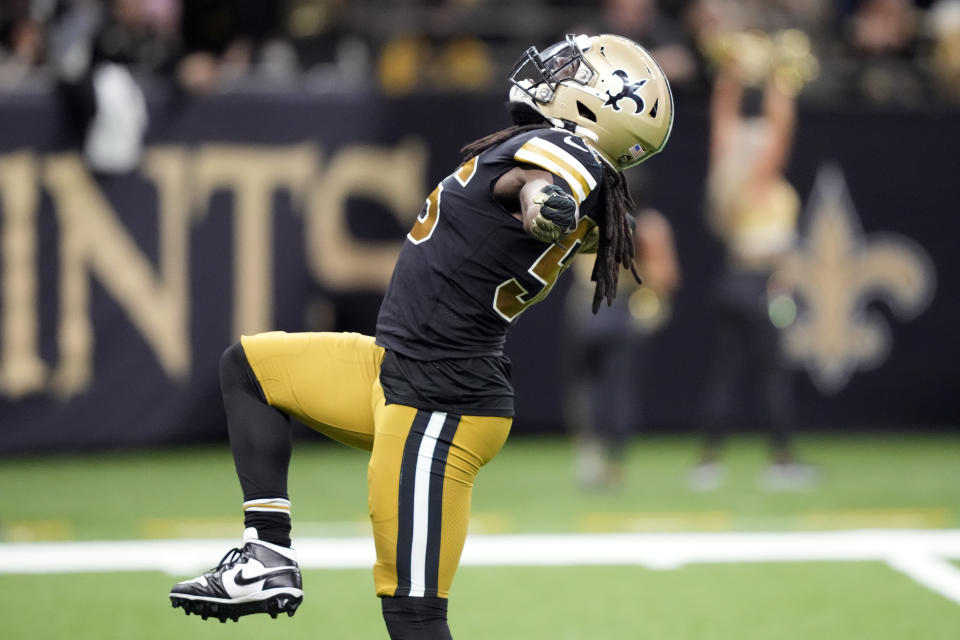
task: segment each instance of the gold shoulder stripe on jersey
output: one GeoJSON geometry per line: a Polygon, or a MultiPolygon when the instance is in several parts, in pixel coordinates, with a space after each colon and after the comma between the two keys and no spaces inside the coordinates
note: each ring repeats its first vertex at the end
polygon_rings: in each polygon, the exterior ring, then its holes
{"type": "Polygon", "coordinates": [[[574,171],[586,184],[588,188],[587,192],[593,189],[597,183],[589,169],[576,157],[563,147],[559,145],[542,138],[537,137],[527,141],[528,143],[540,149],[544,152],[556,156],[570,166],[574,171]]]}
{"type": "Polygon", "coordinates": [[[525,143],[514,156],[518,160],[537,165],[565,179],[568,183],[578,204],[583,201],[596,185],[596,181],[587,169],[574,157],[558,146],[538,138],[533,138],[525,143]]]}
{"type": "Polygon", "coordinates": [[[554,162],[540,154],[531,152],[527,149],[521,148],[515,155],[515,159],[522,162],[538,166],[552,173],[561,177],[568,182],[573,192],[572,194],[575,201],[579,205],[585,197],[582,186],[570,172],[564,169],[554,162]]]}

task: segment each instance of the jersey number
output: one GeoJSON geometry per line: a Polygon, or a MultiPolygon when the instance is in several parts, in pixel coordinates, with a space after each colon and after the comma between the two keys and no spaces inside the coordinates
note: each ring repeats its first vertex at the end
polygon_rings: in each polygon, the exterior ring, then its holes
{"type": "MultiPolygon", "coordinates": [[[[528,307],[544,298],[551,290],[560,274],[567,268],[594,223],[588,218],[583,216],[575,230],[551,245],[543,252],[528,270],[542,285],[539,291],[532,294],[523,287],[517,278],[512,278],[501,283],[495,291],[493,306],[498,315],[510,323],[528,307]]],[[[441,198],[443,187],[442,181],[428,197],[421,213],[407,236],[412,243],[419,244],[431,238],[439,221],[441,198]]],[[[458,168],[452,175],[460,185],[466,186],[476,172],[478,158],[475,156],[458,168]]]]}
{"type": "MultiPolygon", "coordinates": [[[[443,187],[441,182],[428,197],[422,211],[408,235],[408,239],[415,244],[419,244],[429,239],[432,235],[439,220],[441,194],[443,187]]],[[[453,175],[460,185],[465,187],[476,172],[478,156],[475,156],[458,168],[453,175]]]]}
{"type": "Polygon", "coordinates": [[[511,322],[530,306],[546,297],[553,287],[560,274],[570,266],[571,259],[575,256],[586,235],[594,224],[589,218],[583,216],[575,230],[557,241],[544,251],[528,270],[542,285],[539,291],[531,294],[516,278],[511,278],[498,286],[494,295],[494,310],[506,321],[511,322]]]}

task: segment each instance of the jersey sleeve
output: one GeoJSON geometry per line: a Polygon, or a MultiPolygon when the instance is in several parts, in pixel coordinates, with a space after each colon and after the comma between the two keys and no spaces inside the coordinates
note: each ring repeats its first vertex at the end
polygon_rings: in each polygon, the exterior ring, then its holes
{"type": "Polygon", "coordinates": [[[598,186],[602,179],[602,167],[599,160],[586,146],[582,138],[560,129],[549,129],[525,140],[515,151],[513,157],[515,161],[544,169],[562,179],[558,184],[573,197],[579,206],[598,186]]]}

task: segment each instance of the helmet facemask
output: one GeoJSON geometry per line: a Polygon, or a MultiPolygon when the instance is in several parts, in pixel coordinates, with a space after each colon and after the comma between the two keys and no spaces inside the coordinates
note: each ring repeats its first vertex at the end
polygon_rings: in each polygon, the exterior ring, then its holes
{"type": "Polygon", "coordinates": [[[526,94],[534,103],[547,104],[552,100],[560,83],[567,79],[587,86],[596,75],[596,70],[585,58],[575,36],[567,35],[565,40],[548,47],[542,54],[534,47],[528,48],[516,63],[509,77],[510,82],[526,94]]]}

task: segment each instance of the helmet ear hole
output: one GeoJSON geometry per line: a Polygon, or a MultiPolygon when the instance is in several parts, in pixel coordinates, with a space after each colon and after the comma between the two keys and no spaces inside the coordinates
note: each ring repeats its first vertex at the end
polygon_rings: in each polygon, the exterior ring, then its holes
{"type": "Polygon", "coordinates": [[[577,107],[579,115],[594,122],[597,122],[597,118],[594,112],[581,102],[577,100],[577,107]]]}

